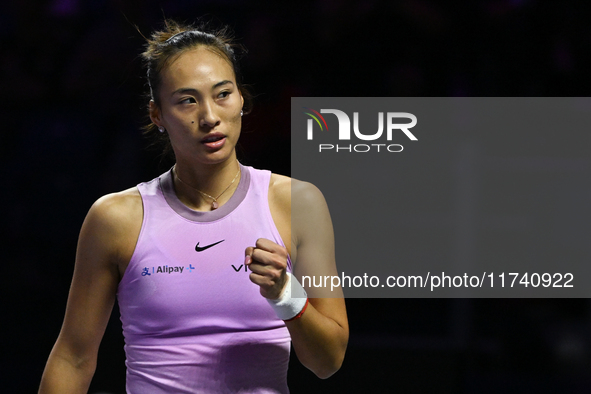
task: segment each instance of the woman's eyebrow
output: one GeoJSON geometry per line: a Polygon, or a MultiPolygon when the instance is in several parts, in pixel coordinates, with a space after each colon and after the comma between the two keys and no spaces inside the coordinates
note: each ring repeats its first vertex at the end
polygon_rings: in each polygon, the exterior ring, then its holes
{"type": "MultiPolygon", "coordinates": [[[[176,94],[194,94],[194,95],[199,93],[197,89],[187,87],[183,87],[183,88],[176,89],[176,90],[172,92],[171,96],[175,95],[176,94]]],[[[233,82],[229,80],[224,80],[217,83],[212,86],[212,90],[213,90],[221,86],[223,86],[229,84],[233,84],[233,82]]]]}
{"type": "Polygon", "coordinates": [[[221,86],[228,84],[233,84],[233,82],[229,80],[223,80],[213,85],[212,89],[215,89],[221,86]]]}
{"type": "Polygon", "coordinates": [[[196,89],[192,88],[185,87],[183,88],[179,88],[172,92],[171,96],[173,96],[176,94],[191,94],[195,95],[199,92],[196,89]]]}

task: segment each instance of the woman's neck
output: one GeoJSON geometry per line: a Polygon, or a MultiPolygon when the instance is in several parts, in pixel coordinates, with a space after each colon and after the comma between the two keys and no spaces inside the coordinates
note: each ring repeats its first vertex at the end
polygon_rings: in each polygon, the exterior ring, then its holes
{"type": "Polygon", "coordinates": [[[175,190],[178,198],[186,205],[193,209],[201,211],[208,211],[214,209],[228,201],[236,189],[240,180],[240,165],[234,156],[223,162],[210,165],[196,164],[191,164],[180,161],[176,163],[173,170],[175,190]]]}

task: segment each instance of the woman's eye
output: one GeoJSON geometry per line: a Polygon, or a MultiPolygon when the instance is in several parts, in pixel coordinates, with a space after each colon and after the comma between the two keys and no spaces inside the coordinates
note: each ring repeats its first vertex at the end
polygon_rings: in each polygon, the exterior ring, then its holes
{"type": "Polygon", "coordinates": [[[217,96],[220,98],[225,98],[230,95],[231,92],[228,91],[224,91],[222,92],[217,96]]]}
{"type": "Polygon", "coordinates": [[[187,98],[180,101],[181,104],[185,104],[196,103],[196,100],[193,98],[187,98]]]}

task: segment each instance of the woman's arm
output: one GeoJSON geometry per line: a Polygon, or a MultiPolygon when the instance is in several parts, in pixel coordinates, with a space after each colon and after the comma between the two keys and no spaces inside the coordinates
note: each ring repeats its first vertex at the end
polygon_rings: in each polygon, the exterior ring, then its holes
{"type": "MultiPolygon", "coordinates": [[[[349,331],[344,299],[341,289],[337,288],[331,295],[329,289],[323,289],[316,294],[310,293],[310,304],[303,315],[298,319],[286,323],[291,335],[294,348],[299,360],[321,378],[327,378],[339,369],[343,361],[348,340],[349,331]]],[[[334,233],[328,208],[322,193],[314,186],[308,183],[292,180],[291,214],[292,218],[292,238],[295,245],[292,245],[292,256],[294,256],[294,268],[296,276],[337,276],[335,258],[334,233]]]]}
{"type": "MultiPolygon", "coordinates": [[[[307,275],[337,275],[334,250],[334,234],[329,212],[324,198],[319,190],[311,184],[294,180],[275,182],[275,188],[270,198],[275,220],[282,235],[290,232],[292,241],[289,246],[296,276],[307,275]],[[286,210],[291,219],[285,221],[277,212],[286,210]],[[291,222],[289,230],[280,223],[291,222]]],[[[327,378],[339,369],[343,361],[349,334],[345,305],[341,289],[337,288],[334,292],[321,291],[311,295],[307,309],[299,319],[286,322],[294,348],[300,362],[321,378],[327,378]]],[[[252,281],[261,287],[261,294],[270,299],[277,298],[284,287],[286,278],[287,254],[288,250],[267,240],[259,240],[255,248],[250,248],[246,253],[252,257],[250,264],[252,281]]]]}
{"type": "Polygon", "coordinates": [[[139,213],[139,224],[141,228],[141,198],[138,193],[131,190],[102,197],[92,206],[83,224],[79,237],[73,278],[68,299],[64,321],[59,335],[50,355],[43,374],[39,393],[86,393],[95,371],[98,349],[112,310],[120,277],[120,263],[130,259],[135,242],[130,245],[130,238],[139,233],[137,218],[139,213]]]}

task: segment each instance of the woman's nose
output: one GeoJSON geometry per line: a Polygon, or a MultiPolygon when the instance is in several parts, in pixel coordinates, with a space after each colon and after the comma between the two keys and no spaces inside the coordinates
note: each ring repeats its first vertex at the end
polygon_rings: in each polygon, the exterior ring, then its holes
{"type": "Polygon", "coordinates": [[[212,128],[216,126],[221,122],[211,102],[205,101],[200,112],[199,117],[200,115],[199,123],[201,127],[208,127],[212,128]]]}

